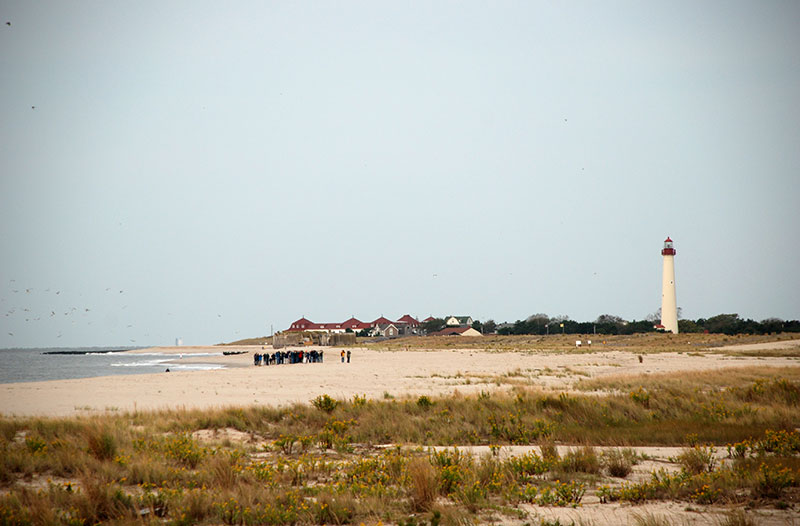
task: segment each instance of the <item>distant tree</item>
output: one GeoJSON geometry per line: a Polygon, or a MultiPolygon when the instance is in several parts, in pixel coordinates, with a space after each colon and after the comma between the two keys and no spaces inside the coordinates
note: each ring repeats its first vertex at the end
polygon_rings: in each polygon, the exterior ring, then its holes
{"type": "Polygon", "coordinates": [[[490,319],[483,323],[483,330],[485,334],[492,334],[496,332],[496,324],[494,320],[490,319]]]}
{"type": "Polygon", "coordinates": [[[594,323],[599,325],[602,324],[607,324],[622,325],[626,323],[626,320],[618,316],[609,314],[602,314],[596,319],[594,323]]]}
{"type": "Polygon", "coordinates": [[[704,329],[694,321],[690,320],[678,319],[678,329],[680,333],[696,333],[703,332],[704,329]]]}
{"type": "Polygon", "coordinates": [[[783,332],[785,326],[785,322],[781,318],[767,318],[761,321],[760,324],[764,333],[776,333],[783,332]]]}
{"type": "Polygon", "coordinates": [[[655,330],[653,321],[643,320],[639,321],[633,320],[622,326],[619,330],[619,334],[630,334],[652,332],[656,331],[655,330]]]}
{"type": "Polygon", "coordinates": [[[359,337],[371,337],[372,335],[372,328],[365,328],[358,332],[357,335],[359,337]]]}
{"type": "Polygon", "coordinates": [[[482,333],[483,333],[483,324],[478,320],[474,320],[471,327],[476,330],[482,333]]]}
{"type": "MultiPolygon", "coordinates": [[[[496,329],[497,334],[505,335],[514,334],[544,334],[548,331],[555,334],[563,332],[567,334],[629,334],[655,332],[655,326],[661,320],[660,309],[643,320],[627,322],[618,316],[608,315],[601,315],[593,322],[581,322],[570,320],[568,316],[558,316],[551,318],[543,314],[532,315],[524,320],[518,320],[511,325],[506,324],[498,330],[492,319],[482,324],[484,333],[490,333],[492,329],[496,329]]],[[[768,318],[761,321],[740,318],[738,314],[720,314],[707,319],[701,318],[695,320],[679,319],[679,331],[685,333],[709,332],[731,334],[758,334],[788,332],[800,332],[800,320],[782,320],[778,318],[768,318]]]]}
{"type": "Polygon", "coordinates": [[[645,320],[654,323],[660,323],[661,317],[661,308],[658,308],[655,312],[651,313],[646,316],[645,320]]]}
{"type": "Polygon", "coordinates": [[[547,314],[543,313],[536,313],[538,314],[533,314],[527,317],[525,321],[528,322],[537,322],[545,324],[549,322],[551,318],[547,314]]]}
{"type": "Polygon", "coordinates": [[[444,319],[440,318],[434,318],[424,322],[420,325],[425,333],[426,334],[430,334],[441,330],[445,328],[445,323],[444,319]]]}
{"type": "Polygon", "coordinates": [[[709,332],[713,333],[736,334],[743,325],[743,320],[741,320],[738,314],[734,313],[732,314],[720,314],[705,320],[705,327],[709,332]]]}
{"type": "MultiPolygon", "coordinates": [[[[662,316],[661,307],[654,312],[648,315],[645,319],[654,323],[660,323],[662,316]]],[[[682,307],[677,307],[677,315],[678,319],[682,319],[682,307]]]]}

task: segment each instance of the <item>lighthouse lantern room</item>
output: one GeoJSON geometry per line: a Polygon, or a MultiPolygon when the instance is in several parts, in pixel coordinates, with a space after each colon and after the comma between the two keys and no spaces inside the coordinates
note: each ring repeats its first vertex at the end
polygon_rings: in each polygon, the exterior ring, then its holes
{"type": "Polygon", "coordinates": [[[672,240],[671,240],[668,236],[664,242],[664,246],[662,250],[662,255],[672,255],[672,256],[676,255],[676,250],[674,249],[674,245],[672,240]]]}

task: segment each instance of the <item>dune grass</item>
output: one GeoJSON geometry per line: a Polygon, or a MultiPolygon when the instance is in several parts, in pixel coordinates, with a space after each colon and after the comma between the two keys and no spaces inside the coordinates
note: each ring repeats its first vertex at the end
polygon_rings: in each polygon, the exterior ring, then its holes
{"type": "Polygon", "coordinates": [[[796,333],[786,333],[774,335],[736,335],[689,333],[676,334],[666,333],[645,333],[628,335],[576,334],[553,334],[545,336],[535,335],[486,335],[478,337],[434,336],[419,337],[415,336],[380,341],[362,340],[358,344],[374,350],[397,351],[414,350],[418,351],[450,349],[469,349],[500,352],[517,351],[543,352],[554,351],[584,354],[601,351],[620,351],[644,354],[663,352],[721,352],[734,355],[787,356],[798,356],[798,350],[767,350],[757,351],[723,350],[725,346],[786,341],[800,339],[796,333]],[[581,340],[583,346],[575,347],[576,340],[581,340]]]}
{"type": "Polygon", "coordinates": [[[478,396],[465,396],[335,400],[322,393],[309,397],[309,403],[280,408],[264,407],[119,413],[87,418],[0,418],[0,524],[360,524],[462,524],[492,515],[525,522],[519,506],[579,506],[587,492],[607,501],[677,500],[696,504],[745,503],[751,506],[788,506],[797,500],[800,483],[800,435],[794,428],[800,420],[800,377],[794,369],[734,368],[698,373],[614,378],[581,382],[584,393],[551,393],[519,387],[508,393],[481,392],[478,396]],[[672,472],[655,472],[645,481],[627,480],[639,458],[630,447],[640,445],[684,446],[672,472]],[[541,446],[517,457],[499,457],[499,448],[512,444],[541,446]],[[478,444],[489,445],[492,453],[477,458],[453,447],[478,444]],[[728,451],[729,461],[721,464],[712,453],[711,444],[728,451]],[[560,456],[554,444],[572,444],[560,456]]]}

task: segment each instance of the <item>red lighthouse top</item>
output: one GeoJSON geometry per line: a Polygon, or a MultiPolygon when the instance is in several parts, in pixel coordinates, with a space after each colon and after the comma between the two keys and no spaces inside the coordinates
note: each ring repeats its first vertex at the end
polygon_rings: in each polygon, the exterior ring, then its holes
{"type": "Polygon", "coordinates": [[[667,237],[664,243],[664,247],[661,252],[664,256],[668,255],[672,255],[672,256],[676,255],[676,250],[674,249],[673,242],[669,237],[667,237]]]}

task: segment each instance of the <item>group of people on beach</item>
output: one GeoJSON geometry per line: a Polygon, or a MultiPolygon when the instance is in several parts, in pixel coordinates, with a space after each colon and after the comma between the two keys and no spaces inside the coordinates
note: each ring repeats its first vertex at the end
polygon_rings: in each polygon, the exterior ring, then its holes
{"type": "Polygon", "coordinates": [[[291,364],[302,363],[319,363],[323,362],[323,355],[324,351],[310,350],[312,351],[297,350],[277,351],[273,353],[254,353],[254,366],[269,365],[291,364]]]}
{"type": "MultiPolygon", "coordinates": [[[[272,353],[254,353],[254,366],[305,363],[323,363],[324,351],[310,350],[311,351],[297,350],[290,350],[288,351],[276,351],[272,353]]],[[[342,363],[350,363],[351,355],[351,350],[341,350],[340,354],[342,363]]]]}

